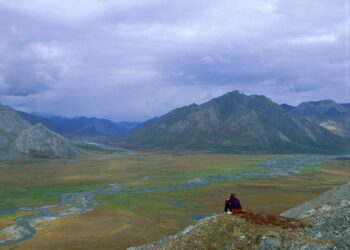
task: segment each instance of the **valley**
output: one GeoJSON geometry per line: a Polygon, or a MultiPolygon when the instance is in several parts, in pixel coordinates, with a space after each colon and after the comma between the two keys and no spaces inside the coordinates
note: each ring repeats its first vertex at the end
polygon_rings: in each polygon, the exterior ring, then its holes
{"type": "Polygon", "coordinates": [[[350,56],[349,1],[256,1],[183,1],[37,0],[0,1],[0,250],[236,250],[313,250],[350,249],[350,93],[349,60],[350,56]]]}
{"type": "MultiPolygon", "coordinates": [[[[223,211],[223,202],[228,194],[233,191],[237,193],[244,207],[255,211],[277,214],[303,201],[314,197],[326,189],[344,183],[350,179],[349,168],[349,160],[345,157],[341,160],[334,156],[296,155],[245,155],[194,153],[190,154],[148,153],[136,152],[94,143],[81,143],[76,145],[83,153],[74,159],[61,159],[2,161],[0,165],[0,225],[6,226],[19,224],[35,225],[34,230],[28,230],[29,234],[23,233],[25,241],[19,237],[13,242],[8,242],[21,249],[55,249],[64,246],[69,249],[91,245],[96,242],[105,249],[122,249],[156,240],[180,230],[199,219],[223,211]]],[[[4,237],[0,229],[0,245],[5,246],[4,237]]]]}

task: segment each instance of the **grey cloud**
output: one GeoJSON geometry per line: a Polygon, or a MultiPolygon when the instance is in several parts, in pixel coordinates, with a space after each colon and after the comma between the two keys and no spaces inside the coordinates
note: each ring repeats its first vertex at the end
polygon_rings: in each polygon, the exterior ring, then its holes
{"type": "Polygon", "coordinates": [[[17,48],[17,50],[4,53],[2,58],[0,58],[0,94],[5,95],[25,96],[39,93],[46,90],[53,89],[60,79],[62,68],[54,59],[49,59],[35,53],[25,48],[17,48]]]}
{"type": "Polygon", "coordinates": [[[64,66],[62,65],[60,49],[52,42],[45,42],[31,38],[28,34],[29,33],[27,25],[30,24],[29,20],[19,18],[10,14],[13,12],[7,13],[0,9],[0,22],[8,25],[1,25],[0,32],[3,38],[0,39],[0,95],[25,96],[37,94],[43,91],[54,89],[56,84],[61,80],[61,76],[64,66]]]}
{"type": "Polygon", "coordinates": [[[56,77],[57,73],[55,69],[49,69],[41,65],[21,64],[13,64],[6,67],[2,72],[3,78],[0,84],[0,94],[8,95],[21,96],[25,96],[38,93],[45,90],[51,89],[53,88],[53,84],[57,81],[56,77]]]}
{"type": "Polygon", "coordinates": [[[67,114],[105,116],[116,120],[127,119],[145,119],[165,112],[175,107],[195,102],[201,102],[230,90],[239,89],[247,93],[266,94],[274,100],[293,104],[312,99],[332,99],[345,103],[349,98],[349,93],[345,89],[349,80],[347,72],[349,53],[349,23],[345,6],[349,4],[347,0],[333,1],[297,1],[259,0],[237,1],[228,0],[214,1],[186,0],[173,1],[147,0],[110,1],[84,0],[84,8],[79,1],[55,1],[45,2],[37,0],[26,1],[16,0],[9,2],[0,2],[0,67],[0,93],[8,103],[37,112],[67,114]]]}

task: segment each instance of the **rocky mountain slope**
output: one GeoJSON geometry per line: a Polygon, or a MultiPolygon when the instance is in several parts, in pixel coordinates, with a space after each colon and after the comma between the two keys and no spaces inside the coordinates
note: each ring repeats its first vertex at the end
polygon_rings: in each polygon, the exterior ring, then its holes
{"type": "Polygon", "coordinates": [[[128,137],[126,141],[127,145],[136,147],[170,149],[186,149],[237,152],[254,152],[258,151],[267,152],[336,152],[346,151],[347,141],[331,133],[327,130],[307,120],[286,111],[277,104],[265,97],[256,95],[247,96],[235,90],[201,105],[194,104],[176,109],[160,117],[148,121],[136,128],[128,137]]]}
{"type": "Polygon", "coordinates": [[[16,110],[0,104],[0,157],[3,159],[11,159],[26,155],[34,157],[56,158],[67,157],[71,157],[78,152],[73,147],[68,140],[52,131],[41,124],[32,125],[21,117],[16,110]]]}
{"type": "Polygon", "coordinates": [[[69,142],[67,139],[56,133],[50,130],[43,125],[39,123],[34,125],[29,128],[22,131],[11,146],[11,150],[22,154],[29,155],[40,158],[64,157],[69,158],[74,156],[77,152],[69,142]]]}
{"type": "Polygon", "coordinates": [[[243,216],[222,214],[200,220],[196,225],[188,227],[183,231],[173,236],[168,237],[158,242],[138,247],[131,248],[128,250],[140,250],[213,249],[252,249],[267,250],[288,249],[293,250],[306,249],[311,250],[334,249],[350,249],[350,182],[338,188],[333,189],[314,200],[306,203],[298,207],[285,212],[281,216],[265,215],[247,215],[243,216]]]}
{"type": "Polygon", "coordinates": [[[0,151],[4,151],[8,149],[11,144],[23,130],[29,128],[31,125],[19,116],[18,115],[16,111],[9,107],[0,104],[0,151]]]}
{"type": "Polygon", "coordinates": [[[314,123],[315,123],[327,129],[335,134],[339,135],[343,137],[350,138],[350,104],[339,104],[331,100],[325,100],[321,101],[316,101],[306,102],[302,103],[296,107],[293,107],[286,104],[280,106],[293,114],[303,117],[314,123]]]}

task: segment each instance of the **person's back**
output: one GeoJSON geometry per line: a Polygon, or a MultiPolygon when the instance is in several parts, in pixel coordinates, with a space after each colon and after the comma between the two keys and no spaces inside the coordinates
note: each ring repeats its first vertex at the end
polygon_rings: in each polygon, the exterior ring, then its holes
{"type": "Polygon", "coordinates": [[[226,200],[225,205],[225,211],[226,213],[228,209],[230,212],[231,214],[231,212],[241,210],[242,208],[239,200],[236,198],[234,193],[231,193],[230,197],[226,200]]]}
{"type": "Polygon", "coordinates": [[[230,198],[231,209],[233,210],[234,209],[242,209],[240,202],[237,198],[233,196],[233,197],[230,198]]]}

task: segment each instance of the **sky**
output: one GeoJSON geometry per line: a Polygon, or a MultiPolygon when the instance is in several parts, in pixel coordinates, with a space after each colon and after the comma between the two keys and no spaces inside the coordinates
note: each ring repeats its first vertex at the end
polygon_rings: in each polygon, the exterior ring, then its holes
{"type": "Polygon", "coordinates": [[[263,94],[276,102],[296,105],[304,101],[330,99],[341,103],[350,102],[350,0],[175,0],[0,0],[0,103],[9,105],[19,110],[44,114],[54,114],[71,117],[81,115],[107,118],[117,121],[142,121],[165,113],[177,107],[195,103],[199,104],[230,91],[239,90],[246,94],[263,94]]]}

